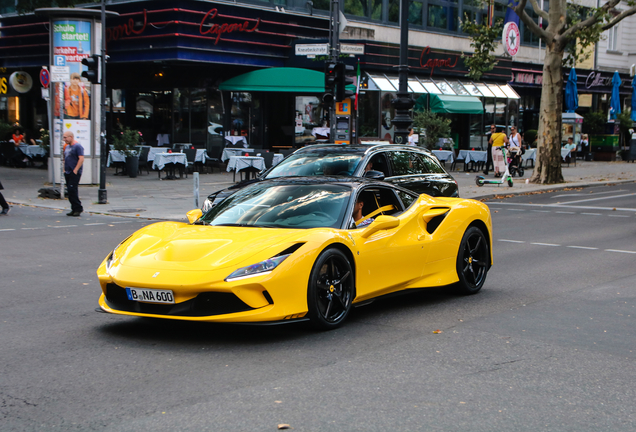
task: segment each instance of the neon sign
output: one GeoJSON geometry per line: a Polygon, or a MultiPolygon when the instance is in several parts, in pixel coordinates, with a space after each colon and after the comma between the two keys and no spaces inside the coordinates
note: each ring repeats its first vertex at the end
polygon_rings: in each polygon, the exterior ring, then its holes
{"type": "Polygon", "coordinates": [[[428,58],[424,64],[424,56],[430,54],[430,46],[426,46],[422,51],[420,58],[420,67],[425,69],[430,68],[431,70],[430,76],[432,76],[435,68],[440,67],[454,68],[457,64],[459,57],[457,55],[453,64],[451,57],[444,59],[432,58],[428,58]]]}
{"type": "Polygon", "coordinates": [[[217,16],[218,10],[214,8],[207,13],[202,20],[199,27],[199,31],[202,36],[207,34],[216,35],[215,41],[215,45],[217,44],[222,34],[227,33],[231,33],[237,31],[250,33],[256,31],[260,23],[260,16],[256,23],[252,29],[247,28],[249,24],[247,20],[240,24],[230,24],[224,23],[220,25],[218,24],[212,24],[210,28],[204,29],[207,19],[213,20],[217,16]]]}

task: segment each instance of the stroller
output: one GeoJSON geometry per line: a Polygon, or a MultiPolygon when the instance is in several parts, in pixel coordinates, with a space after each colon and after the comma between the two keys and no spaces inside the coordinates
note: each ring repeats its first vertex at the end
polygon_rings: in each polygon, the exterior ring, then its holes
{"type": "Polygon", "coordinates": [[[524,169],[522,165],[522,156],[526,151],[521,147],[517,147],[511,146],[509,149],[509,156],[507,161],[509,168],[510,175],[514,177],[516,173],[520,177],[524,177],[524,169]]]}

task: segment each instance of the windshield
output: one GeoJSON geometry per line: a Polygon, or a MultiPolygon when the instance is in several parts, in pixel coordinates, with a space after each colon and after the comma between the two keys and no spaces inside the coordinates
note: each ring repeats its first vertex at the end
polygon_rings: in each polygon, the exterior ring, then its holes
{"type": "Polygon", "coordinates": [[[351,152],[327,151],[322,151],[300,152],[292,155],[271,169],[271,171],[264,177],[268,179],[280,177],[303,176],[340,175],[345,175],[352,176],[364,155],[358,154],[352,154],[351,152]]]}
{"type": "Polygon", "coordinates": [[[325,227],[340,228],[351,192],[350,188],[342,185],[306,184],[275,185],[259,183],[240,190],[209,211],[199,220],[203,223],[218,226],[238,226],[288,228],[310,228],[325,227]]]}

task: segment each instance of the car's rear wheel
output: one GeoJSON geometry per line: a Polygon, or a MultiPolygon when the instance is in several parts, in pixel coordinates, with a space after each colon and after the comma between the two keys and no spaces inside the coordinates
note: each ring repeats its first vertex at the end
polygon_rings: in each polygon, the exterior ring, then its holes
{"type": "Polygon", "coordinates": [[[488,244],[483,232],[478,228],[473,226],[466,231],[461,242],[458,254],[456,267],[459,281],[456,287],[458,292],[462,294],[476,294],[482,287],[486,278],[489,266],[489,261],[490,257],[488,244]]]}
{"type": "Polygon", "coordinates": [[[354,278],[351,265],[344,253],[337,249],[331,248],[322,252],[316,261],[310,275],[308,290],[308,317],[314,327],[325,330],[332,329],[340,326],[350,312],[354,294],[354,278]]]}

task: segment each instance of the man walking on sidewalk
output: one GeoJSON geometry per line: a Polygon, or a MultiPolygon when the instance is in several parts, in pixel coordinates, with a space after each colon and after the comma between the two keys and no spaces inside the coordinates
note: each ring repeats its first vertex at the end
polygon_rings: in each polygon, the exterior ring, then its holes
{"type": "Polygon", "coordinates": [[[68,198],[71,205],[71,212],[67,213],[67,216],[80,216],[83,211],[83,209],[78,192],[79,183],[82,173],[82,167],[84,160],[84,148],[74,139],[74,135],[70,130],[63,133],[63,139],[65,143],[64,148],[64,172],[68,193],[68,198]]]}

